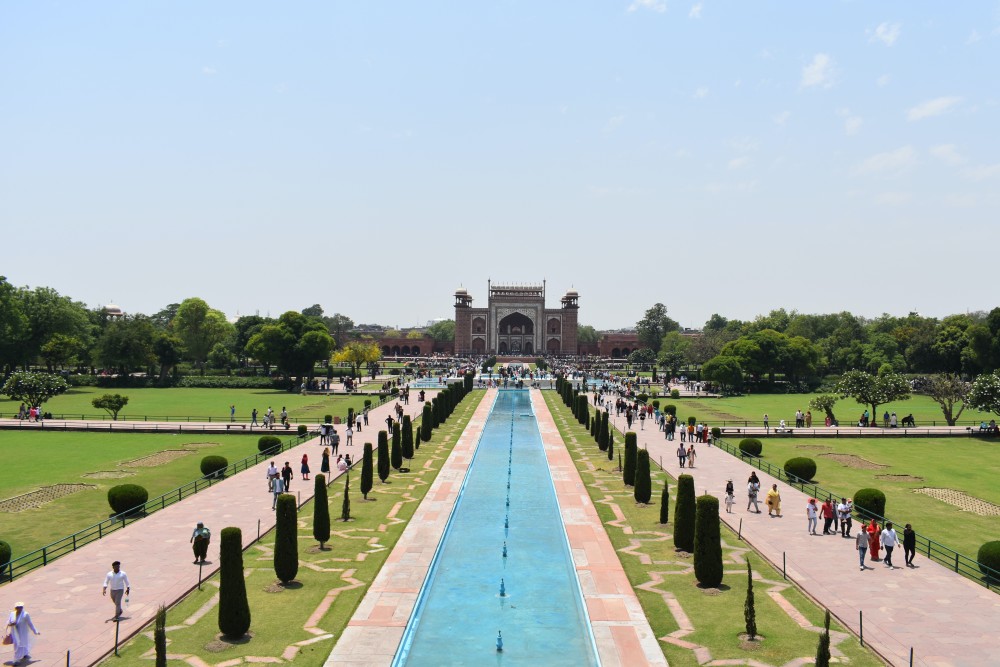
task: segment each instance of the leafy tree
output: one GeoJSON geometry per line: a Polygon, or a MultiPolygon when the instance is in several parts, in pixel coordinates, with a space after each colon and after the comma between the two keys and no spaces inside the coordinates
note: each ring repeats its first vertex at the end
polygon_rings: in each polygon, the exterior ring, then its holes
{"type": "Polygon", "coordinates": [[[377,447],[377,471],[381,482],[384,484],[389,475],[390,469],[388,438],[387,432],[383,430],[378,432],[377,447]]]}
{"type": "Polygon", "coordinates": [[[180,363],[183,358],[183,343],[178,337],[161,332],[157,334],[153,340],[152,349],[153,354],[160,366],[160,380],[166,378],[167,374],[180,363]]]}
{"type": "Polygon", "coordinates": [[[171,323],[176,315],[181,304],[173,303],[168,305],[156,313],[150,316],[150,320],[153,325],[159,332],[167,332],[171,323]]]}
{"type": "Polygon", "coordinates": [[[347,344],[349,333],[354,329],[355,325],[352,319],[339,313],[335,313],[332,317],[324,317],[323,320],[330,334],[334,338],[336,349],[342,348],[347,344]]]}
{"type": "Polygon", "coordinates": [[[128,403],[130,397],[120,394],[105,394],[91,400],[93,407],[107,411],[115,422],[119,413],[128,403]]]}
{"type": "Polygon", "coordinates": [[[25,403],[29,405],[38,407],[54,396],[64,392],[69,388],[65,379],[60,376],[46,373],[28,372],[15,372],[8,377],[0,393],[9,397],[12,401],[25,403]]]}
{"type": "Polygon", "coordinates": [[[154,346],[155,330],[147,317],[139,315],[122,317],[108,323],[95,345],[94,355],[98,363],[107,368],[113,369],[123,376],[136,370],[145,369],[154,362],[154,346]]]}
{"type": "Polygon", "coordinates": [[[90,341],[90,322],[86,306],[60,294],[54,289],[46,287],[38,287],[34,289],[22,288],[16,292],[16,297],[20,302],[19,312],[26,318],[27,327],[22,333],[18,347],[21,363],[28,363],[40,356],[42,347],[47,342],[56,334],[62,334],[83,341],[90,341]]]}
{"type": "Polygon", "coordinates": [[[423,339],[425,335],[421,331],[415,329],[408,331],[406,335],[406,339],[414,340],[423,339]]]}
{"type": "Polygon", "coordinates": [[[239,358],[241,363],[246,361],[247,355],[246,351],[250,339],[262,329],[266,324],[273,324],[275,320],[257,315],[251,315],[249,316],[242,316],[237,319],[234,325],[235,331],[235,336],[233,340],[233,348],[239,358]]]}
{"type": "Polygon", "coordinates": [[[370,363],[379,361],[382,357],[380,349],[376,343],[357,341],[352,341],[341,347],[337,353],[333,356],[333,361],[340,363],[347,363],[351,365],[352,371],[355,376],[359,375],[361,367],[370,363]]]}
{"type": "Polygon", "coordinates": [[[265,363],[274,364],[288,376],[313,377],[313,371],[316,361],[328,359],[333,346],[333,340],[320,319],[307,317],[294,311],[288,311],[280,316],[276,323],[263,325],[258,332],[251,337],[247,345],[247,354],[265,363]]]}
{"type": "Polygon", "coordinates": [[[302,309],[301,314],[308,317],[322,318],[323,314],[323,310],[322,306],[318,304],[312,305],[312,306],[302,309]]]}
{"type": "Polygon", "coordinates": [[[313,536],[315,540],[319,542],[321,551],[324,547],[324,543],[328,542],[330,538],[330,518],[327,485],[325,475],[320,474],[315,477],[314,488],[314,497],[313,506],[314,510],[313,525],[313,536]]]}
{"type": "Polygon", "coordinates": [[[216,343],[223,342],[235,335],[235,328],[226,319],[225,315],[220,311],[210,308],[204,300],[194,297],[186,299],[181,303],[171,324],[173,331],[183,341],[185,357],[203,370],[209,353],[216,343]]]}
{"type": "Polygon", "coordinates": [[[697,498],[696,509],[694,544],[694,567],[696,578],[702,586],[715,588],[721,584],[723,577],[723,563],[720,530],[719,507],[719,499],[707,493],[697,498]]]}
{"type": "Polygon", "coordinates": [[[49,371],[74,363],[84,355],[86,351],[84,345],[78,338],[60,333],[52,334],[48,341],[41,346],[41,356],[46,362],[49,371]]]}
{"type": "Polygon", "coordinates": [[[374,471],[373,458],[373,449],[371,443],[364,443],[361,474],[361,491],[365,500],[367,500],[367,496],[373,486],[373,475],[374,471]]]}
{"type": "Polygon", "coordinates": [[[757,635],[757,631],[755,609],[755,601],[753,589],[753,583],[751,566],[749,560],[747,562],[747,592],[744,607],[744,613],[746,633],[749,640],[754,640],[757,635]]]}
{"type": "Polygon", "coordinates": [[[839,399],[838,395],[828,394],[813,397],[809,403],[810,410],[824,411],[826,417],[829,418],[831,423],[836,423],[836,419],[833,411],[833,407],[839,399]]]}
{"type": "Polygon", "coordinates": [[[974,381],[967,396],[966,404],[979,411],[1000,414],[1000,372],[979,375],[974,381]]]}
{"type": "Polygon", "coordinates": [[[941,407],[943,415],[949,426],[954,426],[966,407],[968,396],[972,386],[956,375],[947,374],[936,374],[929,377],[922,383],[919,392],[931,398],[941,407]],[[955,414],[956,402],[962,405],[955,414]]]}
{"type": "Polygon", "coordinates": [[[661,341],[660,349],[656,359],[657,364],[662,368],[675,376],[679,375],[680,370],[686,359],[686,353],[691,344],[690,339],[683,336],[677,331],[671,331],[666,333],[661,341]]]}
{"type": "Polygon", "coordinates": [[[656,361],[656,354],[651,349],[645,348],[640,348],[630,353],[628,357],[628,362],[631,364],[643,367],[651,365],[656,361]]]}
{"type": "Polygon", "coordinates": [[[635,465],[634,488],[634,497],[637,503],[648,504],[651,498],[651,477],[650,472],[649,451],[644,448],[637,451],[635,465]]]}
{"type": "Polygon", "coordinates": [[[677,479],[677,494],[674,513],[675,521],[673,538],[675,547],[681,551],[694,552],[696,507],[694,481],[693,477],[683,473],[677,479]]]}
{"type": "Polygon", "coordinates": [[[694,365],[700,365],[719,355],[725,344],[739,336],[734,332],[727,330],[723,331],[705,331],[702,335],[691,340],[689,345],[684,352],[684,360],[688,363],[694,365]]]}
{"type": "Polygon", "coordinates": [[[679,324],[667,315],[667,308],[661,303],[657,303],[646,311],[644,316],[636,325],[639,341],[642,346],[651,349],[654,353],[658,353],[665,333],[679,329],[679,324]]]}
{"type": "Polygon", "coordinates": [[[718,383],[723,390],[737,389],[742,385],[743,375],[743,369],[738,358],[734,356],[719,355],[705,363],[702,370],[703,377],[710,381],[718,383]]]}
{"type": "Polygon", "coordinates": [[[4,373],[25,358],[24,346],[28,336],[28,319],[23,312],[22,303],[18,290],[8,282],[4,276],[0,276],[0,372],[4,373]]]}
{"type": "Polygon", "coordinates": [[[402,466],[401,430],[399,421],[393,423],[392,428],[392,432],[390,454],[390,463],[392,468],[398,471],[402,466]]]}
{"type": "Polygon", "coordinates": [[[590,344],[599,342],[600,336],[594,327],[589,325],[579,325],[577,331],[577,342],[590,344]]]}
{"type": "Polygon", "coordinates": [[[401,439],[402,457],[410,461],[414,455],[414,437],[412,421],[410,415],[404,415],[402,423],[401,439]]]}
{"type": "Polygon", "coordinates": [[[436,322],[427,328],[427,333],[437,342],[447,342],[455,340],[455,321],[450,319],[436,322]]]}
{"type": "Polygon", "coordinates": [[[890,372],[873,375],[864,371],[852,370],[844,374],[837,386],[837,392],[844,398],[854,398],[858,403],[871,406],[871,417],[874,421],[877,417],[877,407],[882,404],[900,400],[907,400],[910,396],[910,386],[902,375],[890,372]]]}
{"type": "Polygon", "coordinates": [[[231,639],[238,639],[245,636],[251,625],[251,614],[247,597],[242,548],[242,531],[236,527],[228,527],[221,530],[220,543],[220,582],[218,616],[218,626],[223,635],[231,639]]]}
{"type": "Polygon", "coordinates": [[[210,367],[217,369],[225,369],[230,371],[237,366],[238,362],[237,356],[233,353],[228,345],[220,342],[215,344],[210,352],[207,360],[210,367]]]}
{"type": "Polygon", "coordinates": [[[276,575],[281,582],[286,584],[294,579],[298,570],[297,531],[297,511],[296,500],[294,496],[288,493],[279,495],[277,499],[274,550],[273,564],[276,575]]]}

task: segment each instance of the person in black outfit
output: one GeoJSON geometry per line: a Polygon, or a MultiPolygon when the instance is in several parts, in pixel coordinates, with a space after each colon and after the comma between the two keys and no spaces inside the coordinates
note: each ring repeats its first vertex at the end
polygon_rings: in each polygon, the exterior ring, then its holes
{"type": "Polygon", "coordinates": [[[293,471],[290,466],[289,462],[285,462],[284,466],[280,472],[282,478],[284,482],[284,489],[286,493],[290,491],[290,482],[293,476],[293,471]]]}
{"type": "Polygon", "coordinates": [[[911,524],[907,523],[905,527],[903,535],[903,545],[905,561],[906,566],[913,568],[913,559],[915,555],[915,531],[912,529],[911,524]]]}

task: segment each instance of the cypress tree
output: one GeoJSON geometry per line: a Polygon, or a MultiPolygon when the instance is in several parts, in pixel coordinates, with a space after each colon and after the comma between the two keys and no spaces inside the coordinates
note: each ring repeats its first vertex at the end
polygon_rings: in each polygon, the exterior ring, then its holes
{"type": "Polygon", "coordinates": [[[227,527],[222,530],[220,536],[220,584],[218,614],[218,628],[224,636],[231,639],[238,639],[245,636],[251,625],[251,614],[247,597],[244,573],[241,530],[237,527],[227,527]]]}
{"type": "Polygon", "coordinates": [[[419,450],[419,446],[421,442],[421,429],[419,426],[415,429],[414,448],[415,450],[419,450]]]}
{"type": "Polygon", "coordinates": [[[330,518],[328,502],[328,495],[325,475],[319,474],[314,479],[314,495],[313,506],[314,510],[313,525],[313,536],[315,540],[319,542],[321,551],[324,547],[324,543],[329,541],[330,537],[330,518]]]}
{"type": "Polygon", "coordinates": [[[613,443],[609,442],[608,449],[607,447],[607,452],[608,460],[610,461],[614,461],[614,455],[615,457],[613,443]]]}
{"type": "Polygon", "coordinates": [[[824,626],[824,631],[820,634],[817,647],[817,651],[815,663],[816,667],[829,667],[831,654],[830,651],[830,636],[829,632],[830,622],[830,613],[828,608],[825,613],[824,626]]]}
{"type": "Polygon", "coordinates": [[[377,471],[381,482],[384,484],[389,475],[390,469],[388,437],[387,432],[383,430],[379,432],[378,436],[377,453],[377,471]]]}
{"type": "Polygon", "coordinates": [[[350,510],[349,487],[349,472],[345,477],[344,495],[343,499],[342,508],[341,520],[346,522],[350,520],[350,510]]]}
{"type": "Polygon", "coordinates": [[[432,411],[431,409],[432,417],[432,425],[435,429],[439,427],[443,420],[441,414],[441,403],[438,399],[438,397],[434,397],[431,401],[432,411]]]}
{"type": "Polygon", "coordinates": [[[402,451],[402,455],[405,459],[409,460],[414,457],[414,437],[411,417],[408,415],[404,415],[402,423],[402,438],[401,443],[402,451]]]}
{"type": "Polygon", "coordinates": [[[586,395],[584,394],[577,394],[577,417],[580,424],[586,425],[589,419],[589,407],[586,395]]]}
{"type": "Polygon", "coordinates": [[[598,441],[599,448],[603,451],[608,449],[610,439],[610,435],[608,419],[608,411],[601,411],[601,423],[599,428],[598,441]]]}
{"type": "Polygon", "coordinates": [[[281,582],[286,584],[295,578],[298,568],[297,537],[297,510],[295,497],[290,494],[281,494],[277,498],[274,552],[274,568],[276,575],[281,582]]]}
{"type": "Polygon", "coordinates": [[[398,471],[402,466],[401,430],[398,421],[393,423],[392,432],[392,436],[390,454],[390,461],[392,468],[398,471]]]}
{"type": "Polygon", "coordinates": [[[589,429],[591,437],[596,438],[598,429],[599,421],[599,412],[590,420],[589,429]]]}
{"type": "Polygon", "coordinates": [[[634,497],[637,503],[648,504],[651,498],[651,481],[649,457],[649,452],[644,448],[637,452],[635,460],[634,497]]]}
{"type": "Polygon", "coordinates": [[[433,427],[433,416],[432,407],[429,403],[425,403],[423,408],[420,428],[421,436],[421,441],[425,442],[429,442],[431,438],[431,431],[433,427]]]}
{"type": "Polygon", "coordinates": [[[677,493],[674,513],[675,523],[673,534],[675,547],[681,551],[694,552],[695,514],[696,516],[694,479],[691,475],[683,474],[677,478],[677,493]]]}
{"type": "Polygon", "coordinates": [[[367,496],[373,486],[373,451],[372,444],[369,442],[364,444],[361,474],[361,491],[365,500],[367,500],[367,496]]]}
{"type": "Polygon", "coordinates": [[[661,495],[660,516],[659,524],[664,524],[668,523],[669,517],[669,485],[665,482],[661,495]]]}
{"type": "Polygon", "coordinates": [[[474,378],[473,374],[466,372],[463,379],[463,383],[464,391],[467,393],[472,391],[473,387],[474,378]]]}
{"type": "Polygon", "coordinates": [[[752,572],[749,560],[747,563],[747,575],[748,579],[747,586],[747,593],[744,608],[745,626],[748,639],[753,640],[757,637],[757,631],[755,611],[755,601],[753,587],[752,572]]]}
{"type": "Polygon", "coordinates": [[[623,481],[626,486],[633,486],[635,482],[636,460],[637,450],[637,435],[630,431],[625,434],[624,449],[624,460],[623,481]]]}
{"type": "Polygon", "coordinates": [[[166,640],[166,607],[161,603],[158,608],[155,618],[154,638],[155,660],[155,667],[166,667],[167,663],[166,640]]]}
{"type": "Polygon", "coordinates": [[[702,586],[716,588],[723,581],[723,564],[720,532],[719,503],[718,498],[707,494],[697,497],[694,544],[694,567],[696,578],[702,586]]]}

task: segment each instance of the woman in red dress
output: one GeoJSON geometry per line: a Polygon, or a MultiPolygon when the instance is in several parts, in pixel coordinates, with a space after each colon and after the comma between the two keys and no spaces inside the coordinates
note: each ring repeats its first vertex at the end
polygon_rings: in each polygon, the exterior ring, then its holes
{"type": "Polygon", "coordinates": [[[868,534],[869,546],[871,560],[875,561],[879,561],[880,537],[881,531],[875,519],[872,519],[866,530],[868,534]]]}

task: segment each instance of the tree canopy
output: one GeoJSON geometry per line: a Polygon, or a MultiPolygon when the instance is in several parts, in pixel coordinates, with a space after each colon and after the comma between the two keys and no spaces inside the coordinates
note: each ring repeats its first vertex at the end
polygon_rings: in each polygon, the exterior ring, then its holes
{"type": "Polygon", "coordinates": [[[427,328],[427,333],[437,342],[449,342],[455,340],[455,321],[450,319],[436,322],[427,328]]]}
{"type": "Polygon", "coordinates": [[[851,370],[844,374],[837,386],[837,392],[844,398],[852,398],[860,403],[871,406],[871,420],[877,419],[877,406],[890,402],[909,399],[910,395],[910,385],[902,375],[890,372],[874,374],[858,370],[851,370]]]}
{"type": "Polygon", "coordinates": [[[361,366],[376,362],[381,359],[381,351],[377,344],[369,342],[359,341],[353,341],[348,343],[334,355],[333,361],[340,363],[347,363],[351,365],[353,370],[354,375],[359,375],[361,366]]]}
{"type": "Polygon", "coordinates": [[[273,364],[288,375],[312,377],[314,365],[318,361],[328,359],[333,348],[334,342],[325,325],[320,319],[306,316],[294,311],[287,311],[275,323],[263,325],[249,340],[246,350],[250,356],[266,364],[273,364]]]}
{"type": "Polygon", "coordinates": [[[68,389],[68,383],[61,376],[47,373],[27,372],[14,372],[7,379],[0,393],[6,395],[15,401],[23,402],[30,406],[40,406],[50,398],[64,392],[68,389]]]}
{"type": "Polygon", "coordinates": [[[659,352],[663,338],[668,332],[679,330],[679,324],[668,316],[666,306],[661,303],[657,303],[647,310],[643,318],[637,322],[636,327],[640,344],[644,347],[650,348],[655,353],[659,352]]]}
{"type": "Polygon", "coordinates": [[[204,300],[196,297],[186,299],[181,303],[170,326],[183,343],[185,357],[203,369],[209,353],[217,343],[224,343],[235,334],[235,329],[227,320],[221,311],[211,309],[204,300]]]}

